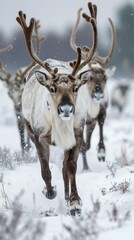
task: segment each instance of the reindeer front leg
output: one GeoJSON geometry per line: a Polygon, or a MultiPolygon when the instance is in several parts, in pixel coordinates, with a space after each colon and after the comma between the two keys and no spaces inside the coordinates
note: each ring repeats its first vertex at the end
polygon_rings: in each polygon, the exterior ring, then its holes
{"type": "Polygon", "coordinates": [[[64,184],[64,188],[65,200],[67,203],[68,206],[69,198],[69,176],[67,167],[67,163],[69,156],[69,151],[65,151],[64,156],[63,167],[62,171],[64,184]]]}
{"type": "Polygon", "coordinates": [[[98,146],[98,160],[101,161],[105,161],[105,148],[104,141],[103,132],[103,128],[106,116],[106,108],[104,107],[102,107],[98,116],[97,121],[98,121],[100,134],[98,146]]]}
{"type": "Polygon", "coordinates": [[[65,152],[65,156],[63,166],[63,171],[64,175],[63,176],[65,188],[65,199],[68,200],[69,203],[70,213],[72,215],[80,214],[81,212],[82,203],[80,198],[78,194],[76,183],[76,177],[77,163],[78,157],[80,150],[82,142],[83,130],[77,130],[79,129],[75,130],[76,144],[76,146],[72,148],[72,149],[65,152]],[[69,181],[70,183],[70,188],[71,186],[70,193],[70,197],[69,194],[69,181]]]}
{"type": "Polygon", "coordinates": [[[85,142],[83,138],[83,141],[81,150],[83,161],[83,170],[89,170],[89,167],[87,163],[86,151],[90,149],[91,145],[91,140],[92,134],[96,124],[96,119],[90,119],[90,118],[88,115],[86,122],[86,140],[85,142]]]}
{"type": "Polygon", "coordinates": [[[49,166],[49,145],[46,140],[44,136],[43,135],[39,137],[39,135],[35,135],[34,137],[34,141],[37,151],[40,162],[41,167],[41,171],[42,177],[45,182],[46,186],[46,188],[44,188],[43,192],[46,197],[46,198],[50,199],[54,199],[56,197],[57,193],[55,189],[56,188],[52,186],[51,181],[51,172],[49,166]]]}

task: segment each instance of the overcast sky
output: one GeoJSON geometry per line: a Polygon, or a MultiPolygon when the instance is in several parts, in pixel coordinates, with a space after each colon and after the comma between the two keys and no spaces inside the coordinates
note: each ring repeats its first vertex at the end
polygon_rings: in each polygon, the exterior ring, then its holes
{"type": "MultiPolygon", "coordinates": [[[[14,31],[18,28],[20,28],[16,20],[17,15],[19,10],[23,11],[27,14],[27,18],[35,17],[41,21],[42,29],[44,32],[51,31],[56,31],[60,33],[65,32],[68,26],[72,25],[76,18],[76,11],[82,6],[84,11],[87,11],[87,6],[88,0],[0,0],[0,31],[2,30],[8,37],[14,31]]],[[[107,18],[110,17],[115,21],[116,21],[115,17],[119,6],[129,2],[134,4],[134,0],[95,0],[91,3],[97,4],[98,8],[98,23],[102,26],[107,25],[107,18]]]]}

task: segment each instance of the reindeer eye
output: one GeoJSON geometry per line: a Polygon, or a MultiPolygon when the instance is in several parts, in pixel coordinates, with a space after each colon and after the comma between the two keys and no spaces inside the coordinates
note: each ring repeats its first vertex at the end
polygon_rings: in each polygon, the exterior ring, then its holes
{"type": "Polygon", "coordinates": [[[107,81],[107,77],[105,75],[104,77],[104,81],[106,82],[107,81]]]}
{"type": "Polygon", "coordinates": [[[74,86],[73,91],[75,93],[77,93],[79,88],[78,86],[74,86]]]}
{"type": "Polygon", "coordinates": [[[49,89],[49,90],[51,93],[55,93],[56,91],[56,90],[55,86],[51,86],[49,89]]]}

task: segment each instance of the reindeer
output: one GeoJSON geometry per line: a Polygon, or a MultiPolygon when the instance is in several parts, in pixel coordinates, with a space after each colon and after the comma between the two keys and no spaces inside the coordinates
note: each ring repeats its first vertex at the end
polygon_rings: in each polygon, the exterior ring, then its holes
{"type": "MultiPolygon", "coordinates": [[[[2,82],[5,82],[8,89],[8,94],[11,99],[12,99],[14,107],[17,123],[19,133],[20,137],[20,141],[21,145],[22,155],[26,154],[29,150],[31,146],[29,136],[27,135],[27,131],[25,128],[25,126],[22,114],[22,109],[21,100],[24,87],[25,83],[25,77],[28,72],[35,64],[35,62],[33,61],[26,67],[24,67],[18,70],[14,76],[11,75],[5,67],[1,64],[0,68],[1,72],[4,76],[5,77],[0,76],[0,79],[4,81],[2,82]]],[[[36,47],[36,52],[39,57],[40,52],[40,48],[42,43],[45,39],[45,36],[40,37],[38,31],[40,27],[40,24],[38,20],[36,20],[35,23],[34,28],[34,32],[33,39],[35,39],[36,47]]],[[[7,48],[3,49],[3,51],[9,50],[10,46],[7,48]]]]}
{"type": "MultiPolygon", "coordinates": [[[[99,137],[98,150],[97,156],[99,161],[105,161],[105,147],[103,135],[103,128],[106,116],[106,112],[108,103],[107,82],[107,79],[111,77],[114,73],[115,69],[115,67],[106,69],[107,65],[109,62],[113,54],[115,47],[115,29],[112,21],[109,17],[109,22],[111,27],[112,41],[111,47],[109,53],[107,57],[100,57],[97,52],[96,52],[92,61],[91,60],[87,66],[88,71],[89,69],[89,81],[87,81],[86,85],[88,93],[87,103],[89,106],[89,110],[87,116],[85,129],[86,129],[85,133],[86,137],[86,143],[83,139],[83,144],[81,150],[82,155],[83,159],[83,167],[84,171],[89,169],[87,162],[86,155],[86,151],[90,149],[91,145],[91,137],[97,121],[98,122],[100,135],[99,137]]],[[[70,44],[74,51],[77,51],[76,38],[77,29],[80,21],[80,14],[82,10],[82,8],[80,8],[77,13],[77,19],[75,24],[72,30],[70,41],[70,44]]],[[[94,4],[92,9],[92,3],[89,3],[88,6],[94,17],[96,19],[97,14],[97,10],[95,5],[94,4]]],[[[87,55],[90,50],[87,46],[83,46],[82,53],[83,60],[84,59],[88,56],[87,55]]]]}
{"type": "Polygon", "coordinates": [[[63,175],[65,196],[65,200],[68,204],[70,213],[72,215],[80,214],[81,212],[82,203],[77,191],[76,180],[77,161],[83,138],[83,129],[87,111],[85,101],[83,101],[83,90],[80,94],[80,91],[84,86],[87,81],[87,71],[82,71],[87,64],[91,61],[97,46],[97,31],[95,19],[91,17],[89,23],[90,21],[94,34],[94,39],[92,47],[88,54],[86,59],[81,63],[81,49],[77,48],[77,60],[70,65],[69,63],[50,59],[43,61],[36,55],[32,45],[32,33],[35,21],[33,17],[28,27],[26,23],[26,15],[20,10],[17,20],[23,30],[28,50],[30,55],[37,63],[29,72],[26,81],[22,97],[22,110],[26,125],[31,139],[36,147],[41,167],[41,174],[46,186],[43,191],[44,195],[49,199],[53,199],[57,196],[56,187],[52,186],[51,180],[51,172],[49,166],[50,145],[58,146],[64,150],[63,171],[63,175]]]}

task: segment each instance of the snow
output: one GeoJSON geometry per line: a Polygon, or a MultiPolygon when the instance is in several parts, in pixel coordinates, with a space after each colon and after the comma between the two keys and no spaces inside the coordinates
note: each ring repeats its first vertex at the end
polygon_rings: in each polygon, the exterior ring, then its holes
{"type": "MultiPolygon", "coordinates": [[[[133,240],[134,210],[134,126],[133,128],[134,114],[133,102],[134,94],[134,84],[131,80],[131,84],[127,100],[127,105],[121,114],[115,110],[110,106],[108,110],[106,122],[104,128],[104,133],[106,149],[106,162],[98,162],[97,157],[98,127],[96,126],[93,136],[91,149],[87,152],[88,164],[91,171],[86,172],[82,172],[82,158],[80,154],[78,161],[77,178],[77,183],[78,191],[83,203],[82,216],[87,212],[91,212],[94,204],[91,202],[98,200],[100,203],[100,211],[96,219],[98,227],[97,230],[99,235],[93,239],[106,240],[133,240]],[[118,210],[119,218],[117,221],[109,220],[108,213],[110,213],[114,203],[118,210]],[[122,183],[128,183],[128,187],[124,194],[122,188],[120,187],[122,183]],[[123,220],[127,211],[130,211],[130,219],[127,221],[123,220]],[[118,227],[119,219],[123,222],[123,223],[118,227]],[[112,172],[109,168],[113,170],[112,172]]],[[[53,180],[53,185],[56,185],[57,195],[55,199],[51,200],[46,199],[42,192],[44,185],[41,175],[39,162],[33,163],[23,163],[19,165],[16,165],[14,170],[9,170],[5,168],[0,168],[0,176],[3,175],[3,180],[0,181],[0,211],[10,211],[5,206],[5,198],[3,194],[3,183],[4,185],[4,190],[8,199],[8,207],[10,208],[16,197],[23,191],[19,201],[22,211],[26,216],[30,216],[34,219],[38,219],[46,223],[45,239],[50,240],[56,237],[59,239],[61,234],[67,237],[67,233],[62,224],[66,224],[75,229],[75,220],[70,216],[66,216],[66,208],[64,200],[64,191],[62,175],[62,162],[63,154],[62,150],[51,146],[50,166],[53,180]],[[53,216],[47,217],[45,215],[46,211],[52,211],[53,216]]],[[[13,152],[16,150],[20,149],[19,136],[17,130],[14,112],[13,105],[7,94],[6,88],[0,83],[0,148],[5,146],[13,152]]],[[[108,84],[110,93],[116,84],[116,80],[112,79],[108,84]]]]}

